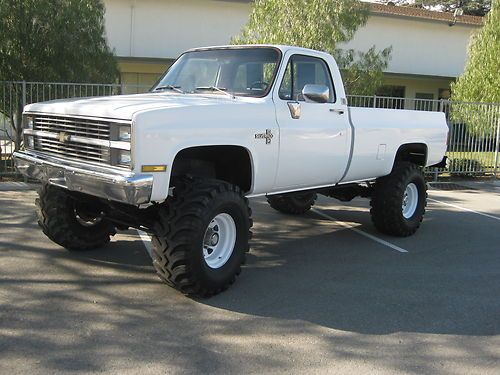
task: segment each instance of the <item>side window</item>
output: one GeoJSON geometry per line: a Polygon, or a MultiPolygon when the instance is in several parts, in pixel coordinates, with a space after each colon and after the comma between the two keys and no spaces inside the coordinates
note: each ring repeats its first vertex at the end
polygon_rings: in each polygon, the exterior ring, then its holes
{"type": "Polygon", "coordinates": [[[290,58],[290,60],[285,71],[283,79],[279,89],[279,97],[284,100],[292,100],[292,69],[293,69],[292,65],[292,61],[290,58]]]}
{"type": "Polygon", "coordinates": [[[298,55],[294,55],[290,59],[281,84],[279,90],[279,97],[284,100],[293,100],[304,101],[302,94],[303,87],[307,84],[316,84],[328,86],[330,90],[330,102],[335,102],[336,98],[334,89],[329,71],[325,62],[321,59],[308,56],[298,55]]]}

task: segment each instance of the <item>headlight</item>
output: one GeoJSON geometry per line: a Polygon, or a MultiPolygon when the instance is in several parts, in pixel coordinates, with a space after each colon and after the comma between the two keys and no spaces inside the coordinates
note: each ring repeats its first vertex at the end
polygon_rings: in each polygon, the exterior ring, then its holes
{"type": "Polygon", "coordinates": [[[113,124],[110,129],[110,138],[111,144],[110,157],[111,165],[129,168],[132,168],[131,145],[131,124],[121,123],[119,124],[113,124]]]}
{"type": "Polygon", "coordinates": [[[24,140],[24,147],[27,149],[33,149],[34,147],[34,137],[31,132],[32,131],[34,126],[33,117],[27,115],[23,115],[22,121],[24,140]]]}
{"type": "Polygon", "coordinates": [[[119,132],[118,137],[120,141],[130,141],[131,139],[131,127],[129,126],[120,126],[119,128],[119,132]]]}
{"type": "Polygon", "coordinates": [[[130,151],[122,150],[119,151],[118,160],[118,164],[121,165],[126,166],[130,166],[131,162],[131,155],[130,151]]]}
{"type": "Polygon", "coordinates": [[[24,139],[25,139],[25,148],[33,149],[34,147],[34,137],[30,135],[26,135],[24,139]]]}
{"type": "Polygon", "coordinates": [[[26,129],[33,129],[33,117],[25,115],[24,117],[23,115],[23,128],[26,129]]]}

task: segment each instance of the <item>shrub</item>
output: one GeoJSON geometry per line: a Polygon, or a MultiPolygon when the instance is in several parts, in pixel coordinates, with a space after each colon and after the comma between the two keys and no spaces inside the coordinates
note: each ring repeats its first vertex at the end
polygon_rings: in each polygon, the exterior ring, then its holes
{"type": "Polygon", "coordinates": [[[459,176],[466,177],[472,177],[482,175],[484,175],[484,169],[482,164],[479,160],[464,158],[455,158],[450,160],[448,167],[448,170],[452,173],[459,176]]]}

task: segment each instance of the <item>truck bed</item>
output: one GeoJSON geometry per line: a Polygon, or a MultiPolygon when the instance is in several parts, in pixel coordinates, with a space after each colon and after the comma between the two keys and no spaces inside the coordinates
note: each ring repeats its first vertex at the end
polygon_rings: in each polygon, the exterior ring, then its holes
{"type": "Polygon", "coordinates": [[[354,137],[351,138],[351,154],[350,163],[346,174],[342,182],[350,182],[389,174],[392,168],[395,156],[399,146],[403,144],[416,143],[428,144],[426,166],[439,163],[446,150],[448,128],[444,113],[423,111],[383,109],[355,107],[349,107],[349,118],[354,137]]]}

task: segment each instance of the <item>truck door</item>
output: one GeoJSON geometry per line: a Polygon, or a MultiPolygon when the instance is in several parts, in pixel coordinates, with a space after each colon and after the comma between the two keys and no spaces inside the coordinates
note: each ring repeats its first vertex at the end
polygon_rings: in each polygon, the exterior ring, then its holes
{"type": "Polygon", "coordinates": [[[335,88],[330,71],[326,62],[322,58],[295,54],[290,57],[282,79],[278,84],[279,89],[274,99],[277,119],[280,129],[280,148],[278,169],[275,184],[274,191],[289,189],[310,187],[333,184],[340,180],[347,164],[350,150],[350,129],[346,103],[341,103],[341,99],[336,97],[335,88]],[[326,86],[329,90],[329,100],[325,103],[311,102],[302,96],[302,90],[306,84],[313,84],[326,86]]]}

